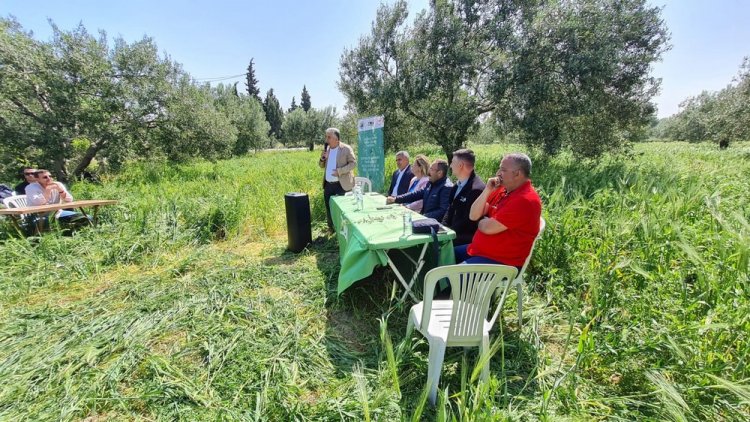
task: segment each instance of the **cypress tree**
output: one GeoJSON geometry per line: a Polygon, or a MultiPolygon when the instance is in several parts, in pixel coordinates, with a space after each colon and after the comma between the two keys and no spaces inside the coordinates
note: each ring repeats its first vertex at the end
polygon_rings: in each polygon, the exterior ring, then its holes
{"type": "Polygon", "coordinates": [[[255,77],[254,65],[253,60],[255,59],[251,59],[249,64],[247,68],[246,78],[246,82],[247,90],[249,96],[255,98],[262,103],[262,101],[259,95],[260,91],[258,85],[258,81],[255,77]]]}
{"type": "Polygon", "coordinates": [[[311,99],[309,94],[306,88],[306,86],[303,86],[303,90],[301,96],[301,106],[305,112],[309,111],[311,107],[311,99]]]}
{"type": "Polygon", "coordinates": [[[283,121],[283,112],[280,106],[280,104],[272,89],[269,89],[266,95],[265,101],[263,102],[263,106],[267,120],[270,125],[269,135],[273,135],[277,139],[281,139],[281,129],[283,121]]]}

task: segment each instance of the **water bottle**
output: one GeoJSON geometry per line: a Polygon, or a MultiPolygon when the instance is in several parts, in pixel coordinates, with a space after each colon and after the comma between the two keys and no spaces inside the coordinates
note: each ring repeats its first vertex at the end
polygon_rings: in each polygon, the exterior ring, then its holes
{"type": "Polygon", "coordinates": [[[355,205],[356,206],[358,207],[359,203],[359,198],[361,190],[362,189],[358,186],[360,185],[355,185],[353,189],[353,197],[355,205]]]}
{"type": "Polygon", "coordinates": [[[359,185],[356,185],[354,191],[355,201],[356,205],[356,209],[359,211],[363,210],[363,196],[361,188],[359,185]]]}
{"type": "Polygon", "coordinates": [[[411,234],[412,226],[411,228],[412,217],[411,212],[407,211],[406,210],[403,214],[403,232],[402,236],[405,237],[409,236],[411,234]]]}

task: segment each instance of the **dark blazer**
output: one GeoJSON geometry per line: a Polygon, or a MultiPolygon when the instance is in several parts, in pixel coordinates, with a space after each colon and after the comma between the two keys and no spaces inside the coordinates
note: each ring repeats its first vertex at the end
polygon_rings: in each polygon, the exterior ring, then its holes
{"type": "Polygon", "coordinates": [[[422,215],[441,221],[449,206],[450,192],[453,185],[449,178],[445,177],[433,183],[428,183],[424,189],[419,190],[402,195],[396,196],[395,203],[409,203],[421,199],[423,200],[423,207],[421,211],[422,215]]]}
{"type": "Polygon", "coordinates": [[[481,194],[485,187],[485,183],[473,171],[466,183],[456,195],[458,184],[454,185],[451,189],[449,197],[450,201],[450,205],[442,221],[442,224],[453,229],[456,233],[456,238],[453,242],[454,246],[458,246],[471,243],[473,237],[478,225],[478,221],[472,221],[469,217],[471,207],[474,202],[481,194]]]}
{"type": "MultiPolygon", "coordinates": [[[[397,188],[397,195],[407,194],[411,180],[414,176],[409,165],[406,168],[399,184],[397,188]]],[[[391,182],[385,196],[390,196],[392,192],[395,183],[398,177],[398,169],[392,175],[391,182]]]]}

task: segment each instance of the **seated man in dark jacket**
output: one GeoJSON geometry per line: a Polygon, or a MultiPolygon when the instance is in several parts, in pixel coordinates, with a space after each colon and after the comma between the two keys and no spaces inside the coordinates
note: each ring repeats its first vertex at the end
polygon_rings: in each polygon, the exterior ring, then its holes
{"type": "Polygon", "coordinates": [[[453,243],[455,247],[471,243],[473,237],[477,229],[478,221],[474,221],[469,218],[471,207],[474,202],[480,195],[485,187],[485,183],[474,173],[475,159],[474,151],[467,149],[461,149],[454,152],[450,165],[453,175],[457,180],[450,193],[450,205],[441,223],[456,232],[456,238],[453,243]]]}
{"type": "Polygon", "coordinates": [[[411,170],[408,151],[398,151],[396,155],[397,170],[392,174],[390,187],[388,188],[387,193],[389,195],[398,196],[408,192],[410,183],[414,176],[411,170]]]}
{"type": "Polygon", "coordinates": [[[452,186],[452,182],[447,178],[448,164],[446,160],[436,159],[429,168],[429,177],[430,181],[424,189],[419,190],[394,197],[389,195],[386,202],[389,204],[393,203],[406,204],[421,199],[423,200],[423,207],[420,213],[427,217],[442,221],[449,205],[450,193],[452,186]]]}
{"type": "Polygon", "coordinates": [[[18,184],[14,189],[16,195],[25,195],[25,188],[30,184],[36,182],[36,179],[34,175],[37,169],[28,167],[23,169],[22,177],[24,178],[24,181],[18,184]]]}

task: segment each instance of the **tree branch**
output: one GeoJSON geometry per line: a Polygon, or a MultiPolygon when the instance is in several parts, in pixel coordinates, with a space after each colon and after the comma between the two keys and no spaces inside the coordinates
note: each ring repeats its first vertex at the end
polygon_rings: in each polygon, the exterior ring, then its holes
{"type": "Polygon", "coordinates": [[[44,121],[24,105],[19,99],[15,97],[10,97],[10,101],[17,106],[21,113],[31,118],[40,124],[44,124],[44,121]]]}

